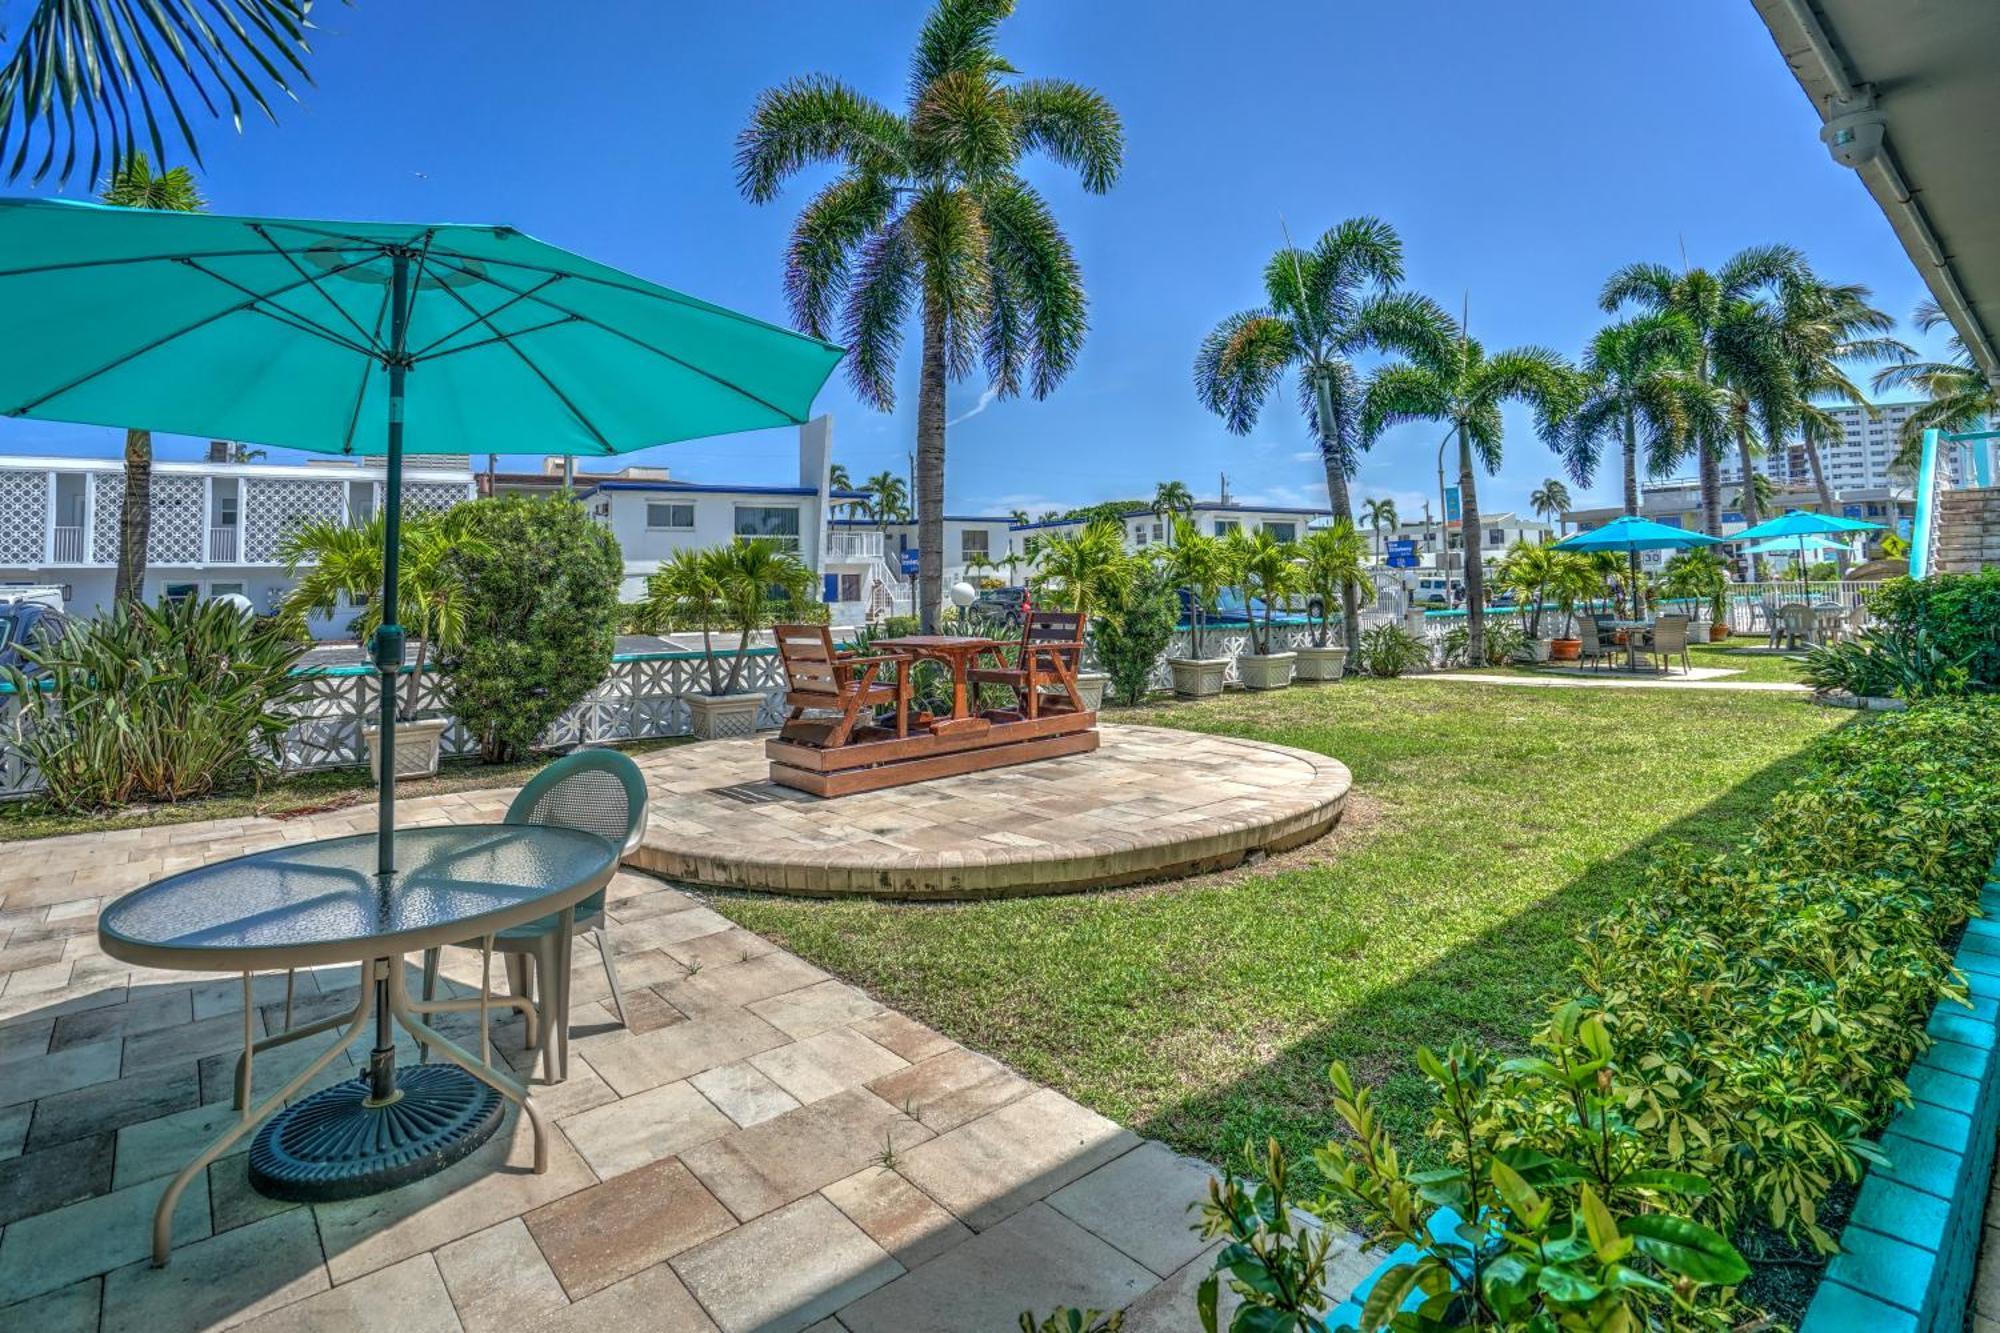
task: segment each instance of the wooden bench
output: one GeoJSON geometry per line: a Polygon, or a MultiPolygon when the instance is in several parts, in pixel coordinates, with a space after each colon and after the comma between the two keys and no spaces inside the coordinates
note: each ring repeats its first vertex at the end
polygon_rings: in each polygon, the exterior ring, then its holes
{"type": "Polygon", "coordinates": [[[1028,721],[1037,719],[1045,712],[1086,712],[1076,679],[1081,666],[1085,640],[1086,615],[1080,613],[1031,609],[1024,618],[1021,643],[1014,649],[1014,661],[1010,664],[996,652],[991,665],[974,667],[967,674],[968,684],[997,684],[1013,689],[1019,710],[1028,721]],[[1061,696],[1044,696],[1043,686],[1060,686],[1061,696]]]}
{"type": "Polygon", "coordinates": [[[829,748],[847,745],[865,710],[882,703],[894,704],[896,737],[907,737],[910,696],[910,658],[894,654],[863,656],[838,652],[826,625],[774,625],[773,634],[786,678],[788,717],[781,734],[789,741],[810,743],[829,748]],[[830,722],[805,722],[802,717],[807,709],[831,710],[840,715],[830,722]],[[876,674],[882,666],[893,666],[892,680],[882,680],[876,674]]]}

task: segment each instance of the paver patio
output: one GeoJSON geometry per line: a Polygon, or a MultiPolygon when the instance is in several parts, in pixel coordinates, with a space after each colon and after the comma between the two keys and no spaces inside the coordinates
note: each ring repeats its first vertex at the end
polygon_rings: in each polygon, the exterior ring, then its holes
{"type": "MultiPolygon", "coordinates": [[[[100,954],[93,929],[100,904],[172,869],[261,847],[369,829],[365,807],[284,822],[248,819],[60,838],[8,847],[0,888],[0,1326],[35,1330],[334,1329],[645,1328],[651,1330],[1013,1330],[1019,1311],[1068,1304],[1131,1309],[1130,1333],[1195,1329],[1193,1287],[1206,1263],[1187,1205],[1203,1196],[1209,1171],[913,1021],[729,921],[665,882],[626,870],[612,884],[610,913],[631,1028],[615,1025],[596,956],[577,948],[570,1079],[536,1093],[554,1125],[548,1173],[530,1173],[530,1138],[516,1116],[474,1157],[414,1186],[364,1199],[302,1207],[251,1192],[242,1151],[216,1162],[182,1199],[171,1266],[154,1271],[145,1259],[149,1215],[169,1175],[229,1118],[229,1071],[243,1031],[239,980],[137,970],[100,954]]],[[[401,807],[407,824],[498,819],[508,791],[424,797],[401,807]]],[[[351,1003],[353,968],[301,973],[295,1022],[351,1003]]],[[[308,1040],[256,1061],[258,1088],[273,1088],[324,1047],[308,1040]]],[[[259,981],[257,1026],[282,1023],[282,977],[259,981]]],[[[499,1053],[524,1074],[534,1065],[513,1021],[497,1026],[499,1053]]],[[[1338,1250],[1339,1275],[1351,1282],[1369,1266],[1350,1238],[1338,1250]]],[[[446,967],[459,983],[474,978],[477,960],[464,954],[446,967]]],[[[354,1051],[323,1078],[352,1077],[354,1051]]],[[[655,815],[671,817],[673,795],[655,795],[655,815]]]]}

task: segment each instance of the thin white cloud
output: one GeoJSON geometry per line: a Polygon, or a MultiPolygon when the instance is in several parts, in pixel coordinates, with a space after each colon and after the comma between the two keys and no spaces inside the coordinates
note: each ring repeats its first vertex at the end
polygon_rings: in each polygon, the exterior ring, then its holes
{"type": "Polygon", "coordinates": [[[957,425],[984,412],[997,400],[999,391],[996,387],[989,386],[981,394],[976,404],[970,409],[959,416],[948,420],[947,427],[957,425]]]}

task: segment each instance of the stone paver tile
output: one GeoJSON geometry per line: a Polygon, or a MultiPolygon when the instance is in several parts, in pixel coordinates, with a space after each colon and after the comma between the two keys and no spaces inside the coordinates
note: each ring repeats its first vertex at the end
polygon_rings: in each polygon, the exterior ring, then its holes
{"type": "Polygon", "coordinates": [[[18,1105],[0,1110],[0,1160],[10,1159],[20,1154],[23,1150],[34,1108],[32,1103],[18,1105]]]}
{"type": "MultiPolygon", "coordinates": [[[[150,1255],[152,1216],[168,1182],[163,1178],[99,1196],[10,1224],[0,1236],[0,1307],[118,1268],[150,1255]]],[[[174,1214],[175,1244],[188,1245],[209,1235],[209,1204],[205,1174],[196,1178],[182,1195],[174,1214]]]]}
{"type": "Polygon", "coordinates": [[[821,1193],[906,1268],[914,1269],[972,1236],[972,1232],[892,1169],[877,1164],[824,1187],[821,1193]]]}
{"type": "MultiPolygon", "coordinates": [[[[531,1090],[537,1105],[551,1122],[558,1121],[616,1100],[618,1096],[585,1061],[578,1059],[573,1048],[568,1079],[555,1085],[533,1080],[531,1090]]],[[[533,1072],[539,1078],[539,1065],[533,1072]]]]}
{"type": "Polygon", "coordinates": [[[854,1029],[913,1064],[953,1049],[955,1044],[952,1040],[894,1010],[886,1009],[879,1014],[853,1023],[854,1029]]]}
{"type": "Polygon", "coordinates": [[[135,991],[126,1002],[65,1015],[55,1020],[51,1048],[58,1050],[94,1042],[144,1034],[191,1021],[190,995],[185,989],[173,988],[167,990],[135,991]]]}
{"type": "Polygon", "coordinates": [[[704,1071],[688,1080],[741,1128],[760,1123],[798,1107],[801,1103],[748,1061],[704,1071]]]}
{"type": "Polygon", "coordinates": [[[440,1248],[434,1256],[465,1333],[498,1333],[527,1326],[568,1304],[560,1284],[521,1218],[514,1218],[440,1248]]]}
{"type": "MultiPolygon", "coordinates": [[[[633,1035],[640,1035],[685,1021],[685,1016],[655,991],[648,988],[628,989],[622,996],[626,1026],[633,1035]]],[[[616,1026],[616,1014],[607,998],[594,1006],[604,1012],[606,1026],[616,1026]]],[[[583,1025],[578,1022],[573,998],[572,1021],[572,1036],[583,1025]]]]}
{"type": "Polygon", "coordinates": [[[50,1019],[61,1015],[124,1002],[126,997],[125,974],[121,973],[91,989],[82,989],[87,979],[80,977],[73,977],[69,993],[59,996],[43,991],[16,990],[10,985],[0,993],[0,1023],[50,1019]]]}
{"type": "Polygon", "coordinates": [[[0,947],[0,976],[45,966],[60,961],[64,956],[65,940],[61,938],[48,938],[0,947]]]}
{"type": "Polygon", "coordinates": [[[682,964],[700,969],[719,968],[770,954],[776,950],[777,946],[756,933],[738,927],[667,944],[663,950],[682,964]]]}
{"type": "Polygon", "coordinates": [[[509,1121],[485,1146],[450,1168],[411,1185],[366,1198],[313,1205],[333,1280],[337,1285],[483,1229],[594,1183],[590,1170],[559,1129],[550,1128],[548,1172],[533,1174],[533,1136],[525,1117],[510,1112],[509,1121]]]}
{"type": "Polygon", "coordinates": [[[611,934],[612,948],[617,955],[661,948],[734,928],[734,923],[705,906],[652,917],[626,925],[618,925],[611,934]]]}
{"type": "Polygon", "coordinates": [[[1060,1305],[1116,1311],[1156,1285],[1156,1275],[1046,1206],[1037,1203],[929,1263],[840,1311],[840,1322],[852,1333],[955,1333],[975,1329],[1004,1329],[1023,1310],[1046,1311],[1060,1305]]]}
{"type": "Polygon", "coordinates": [[[647,1333],[717,1333],[715,1326],[667,1263],[663,1263],[569,1305],[541,1323],[537,1333],[602,1333],[606,1330],[643,1330],[647,1333]]]}
{"type": "Polygon", "coordinates": [[[858,1020],[873,1017],[884,1007],[851,985],[830,979],[814,985],[761,1000],[746,1006],[750,1011],[797,1039],[858,1020]]]}
{"type": "MultiPolygon", "coordinates": [[[[1196,1258],[1127,1307],[1123,1333],[1203,1333],[1196,1303],[1198,1287],[1213,1269],[1213,1259],[1222,1246],[1217,1242],[1201,1252],[1196,1258]]],[[[1220,1284],[1218,1299],[1218,1328],[1229,1328],[1240,1301],[1225,1281],[1220,1284]]]]}
{"type": "Polygon", "coordinates": [[[0,1226],[108,1192],[112,1185],[113,1137],[108,1134],[76,1140],[0,1162],[0,1226]]]}
{"type": "Polygon", "coordinates": [[[193,1065],[98,1084],[42,1099],[34,1106],[34,1118],[28,1133],[27,1146],[30,1151],[78,1138],[92,1136],[189,1108],[199,1103],[199,1082],[193,1065]]]}
{"type": "Polygon", "coordinates": [[[665,998],[691,1017],[718,1010],[736,1008],[821,982],[828,976],[824,971],[788,953],[777,952],[744,962],[720,967],[705,967],[681,980],[663,982],[654,987],[665,998]]]}
{"type": "Polygon", "coordinates": [[[626,1096],[715,1067],[736,1062],[787,1041],[788,1035],[753,1015],[738,1010],[717,1012],[696,1017],[684,1023],[640,1035],[615,1033],[572,1046],[572,1061],[579,1052],[620,1096],[626,1096]]]}
{"type": "Polygon", "coordinates": [[[690,1251],[673,1261],[674,1269],[726,1333],[796,1333],[902,1274],[903,1268],[822,1196],[814,1193],[690,1251]]]}
{"type": "Polygon", "coordinates": [[[0,1107],[15,1105],[110,1081],[119,1077],[119,1042],[114,1040],[89,1044],[9,1063],[5,1079],[0,1079],[0,1107]]]}
{"type": "MultiPolygon", "coordinates": [[[[257,1054],[252,1063],[252,1102],[268,1099],[341,1037],[337,1032],[326,1032],[257,1054]]],[[[233,1101],[236,1064],[241,1053],[240,1045],[202,1057],[198,1063],[202,1102],[233,1101]]],[[[348,1059],[337,1058],[301,1090],[302,1094],[355,1075],[351,1059],[357,1049],[365,1058],[367,1037],[346,1052],[348,1059]]]]}
{"type": "Polygon", "coordinates": [[[275,1215],[304,1207],[301,1203],[270,1198],[254,1189],[248,1180],[248,1153],[234,1153],[210,1165],[208,1172],[213,1230],[219,1234],[275,1215]]]}
{"type": "Polygon", "coordinates": [[[1034,1085],[988,1057],[958,1046],[874,1081],[869,1085],[876,1095],[941,1134],[1021,1098],[1033,1090],[1034,1085]]]}
{"type": "Polygon", "coordinates": [[[98,1333],[102,1285],[102,1278],[93,1277],[0,1311],[9,1329],[18,1328],[36,1333],[98,1333]]]}
{"type": "Polygon", "coordinates": [[[1214,1171],[1205,1164],[1173,1152],[1163,1144],[1150,1140],[1050,1196],[1047,1203],[1059,1212],[1142,1263],[1163,1279],[1173,1274],[1191,1260],[1206,1244],[1191,1224],[1196,1218],[1189,1205],[1205,1199],[1214,1171]]]}
{"type": "Polygon", "coordinates": [[[1039,1091],[900,1154],[899,1171],[976,1230],[982,1231],[1137,1145],[1135,1135],[1048,1088],[1039,1091]]]}
{"type": "MultiPolygon", "coordinates": [[[[124,1042],[123,1072],[128,1075],[222,1052],[240,1053],[243,1048],[243,1022],[241,1016],[225,1014],[213,1018],[187,1023],[127,1037],[124,1042]]],[[[259,1037],[263,1035],[259,1017],[253,1023],[259,1037]]]]}
{"type": "Polygon", "coordinates": [[[56,1018],[34,1019],[0,1026],[0,1065],[44,1055],[50,1050],[56,1018]]]}
{"type": "Polygon", "coordinates": [[[421,1254],[265,1315],[242,1326],[248,1333],[342,1333],[346,1330],[380,1329],[403,1333],[460,1333],[461,1325],[432,1255],[421,1254]]]}
{"type": "Polygon", "coordinates": [[[866,1091],[856,1088],[719,1138],[681,1154],[686,1166],[737,1216],[748,1221],[849,1175],[887,1152],[901,1153],[931,1136],[931,1132],[866,1091]]]}
{"type": "MultiPolygon", "coordinates": [[[[200,1021],[226,1014],[240,1014],[242,1006],[242,983],[240,975],[196,983],[190,989],[194,1020],[200,1021]]],[[[282,972],[258,974],[253,980],[253,1004],[259,1007],[276,1006],[274,1017],[281,1019],[286,980],[282,972]]],[[[314,998],[317,984],[305,974],[300,974],[294,986],[294,1020],[299,1022],[297,1000],[314,998]]]]}
{"type": "Polygon", "coordinates": [[[599,1178],[608,1178],[675,1155],[735,1130],[737,1126],[684,1079],[582,1112],[561,1121],[561,1129],[599,1178]]]}
{"type": "MultiPolygon", "coordinates": [[[[117,1172],[113,1186],[121,1188],[155,1176],[174,1174],[240,1118],[229,1102],[216,1102],[122,1128],[117,1134],[117,1172]]],[[[246,1134],[230,1147],[231,1155],[248,1152],[255,1134],[246,1134]]]]}
{"type": "Polygon", "coordinates": [[[312,1219],[302,1208],[174,1250],[170,1266],[155,1270],[147,1258],[109,1273],[105,1280],[102,1333],[185,1333],[230,1324],[279,1308],[328,1289],[329,1281],[312,1219]]]}
{"type": "Polygon", "coordinates": [[[752,1056],[749,1062],[801,1103],[816,1101],[907,1067],[906,1061],[851,1028],[839,1027],[752,1056]]]}
{"type": "Polygon", "coordinates": [[[736,1227],[737,1221],[677,1160],[668,1159],[619,1175],[533,1212],[524,1221],[570,1299],[578,1299],[637,1274],[669,1258],[736,1227]]]}

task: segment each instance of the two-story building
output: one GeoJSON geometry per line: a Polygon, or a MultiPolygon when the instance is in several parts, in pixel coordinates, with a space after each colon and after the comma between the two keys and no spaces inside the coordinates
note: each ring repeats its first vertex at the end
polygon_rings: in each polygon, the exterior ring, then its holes
{"type": "MultiPolygon", "coordinates": [[[[1363,524],[1360,529],[1374,555],[1385,558],[1388,541],[1404,540],[1414,542],[1420,568],[1457,572],[1463,570],[1465,542],[1460,522],[1442,523],[1417,519],[1383,529],[1379,544],[1375,532],[1363,524]]],[[[1510,511],[1482,513],[1475,547],[1483,564],[1497,561],[1517,542],[1540,544],[1556,536],[1549,523],[1510,511]]]]}
{"type": "MultiPolygon", "coordinates": [[[[1191,513],[1183,515],[1202,534],[1220,537],[1236,530],[1269,532],[1280,541],[1296,541],[1313,525],[1331,518],[1330,510],[1256,505],[1232,501],[1204,500],[1195,502],[1191,513]]],[[[1167,545],[1169,520],[1147,507],[1133,507],[1119,516],[1128,550],[1142,550],[1155,545],[1167,545]]],[[[1046,520],[1013,526],[1013,539],[1024,546],[1027,538],[1057,534],[1073,534],[1081,530],[1086,520],[1073,518],[1046,520]]]]}

